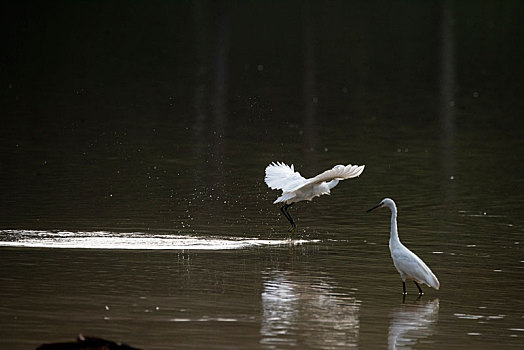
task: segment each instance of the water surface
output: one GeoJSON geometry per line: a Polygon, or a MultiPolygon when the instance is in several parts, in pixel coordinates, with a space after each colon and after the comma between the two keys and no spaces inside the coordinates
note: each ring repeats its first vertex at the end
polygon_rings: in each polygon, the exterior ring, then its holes
{"type": "Polygon", "coordinates": [[[522,347],[524,334],[523,167],[522,39],[521,2],[405,2],[400,4],[331,2],[241,3],[197,1],[152,4],[26,2],[9,5],[4,25],[8,35],[3,61],[5,84],[1,87],[2,117],[0,132],[0,349],[30,349],[47,342],[73,340],[77,333],[104,337],[147,349],[443,349],[510,349],[522,347]],[[263,183],[264,169],[272,161],[290,162],[307,178],[338,164],[366,164],[362,177],[341,182],[330,195],[289,208],[299,228],[290,241],[287,222],[273,202],[278,194],[263,183]],[[425,286],[421,299],[410,282],[406,299],[388,250],[389,211],[364,212],[385,197],[392,197],[399,207],[399,238],[431,267],[442,283],[439,292],[425,286]]]}

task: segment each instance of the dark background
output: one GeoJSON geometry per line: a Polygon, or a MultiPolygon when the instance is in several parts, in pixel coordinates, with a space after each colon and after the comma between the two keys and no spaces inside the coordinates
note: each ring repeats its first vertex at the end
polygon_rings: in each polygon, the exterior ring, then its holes
{"type": "Polygon", "coordinates": [[[113,228],[178,226],[184,215],[225,210],[228,216],[246,203],[255,206],[272,198],[262,182],[263,168],[271,161],[295,162],[309,176],[337,162],[372,163],[387,154],[408,149],[416,141],[420,152],[436,150],[441,160],[455,154],[476,154],[460,165],[443,160],[439,172],[449,177],[459,166],[481,182],[483,171],[504,183],[504,175],[522,173],[523,47],[522,1],[327,1],[152,1],[21,1],[1,4],[3,40],[0,93],[2,121],[0,132],[0,225],[5,228],[108,227],[113,228]],[[483,161],[483,153],[494,151],[496,156],[483,161]],[[331,158],[323,158],[327,152],[334,152],[331,158]]]}

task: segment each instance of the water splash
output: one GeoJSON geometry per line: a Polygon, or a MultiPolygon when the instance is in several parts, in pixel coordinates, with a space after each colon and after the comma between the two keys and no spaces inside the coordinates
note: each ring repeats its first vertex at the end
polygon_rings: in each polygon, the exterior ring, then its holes
{"type": "Polygon", "coordinates": [[[273,239],[239,238],[208,236],[198,236],[167,234],[154,234],[139,232],[120,233],[105,231],[56,231],[34,230],[0,230],[0,246],[19,247],[48,248],[87,249],[158,250],[214,250],[237,249],[260,246],[271,246],[295,244],[303,244],[313,242],[318,242],[318,240],[303,240],[273,239]]]}

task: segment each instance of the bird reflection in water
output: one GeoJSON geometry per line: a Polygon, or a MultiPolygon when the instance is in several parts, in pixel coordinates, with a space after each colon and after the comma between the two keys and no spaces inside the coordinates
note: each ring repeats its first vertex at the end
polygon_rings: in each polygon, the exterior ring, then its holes
{"type": "Polygon", "coordinates": [[[311,279],[310,277],[293,275],[282,271],[270,271],[265,279],[262,300],[261,344],[269,349],[286,347],[303,346],[322,349],[345,348],[358,345],[359,329],[359,317],[360,301],[349,294],[336,291],[336,286],[326,278],[311,279]]]}
{"type": "Polygon", "coordinates": [[[414,304],[402,304],[402,306],[391,314],[391,321],[389,329],[388,344],[389,350],[400,349],[411,349],[412,346],[416,345],[419,340],[427,338],[434,334],[436,324],[438,319],[439,299],[423,303],[418,299],[414,304]]]}

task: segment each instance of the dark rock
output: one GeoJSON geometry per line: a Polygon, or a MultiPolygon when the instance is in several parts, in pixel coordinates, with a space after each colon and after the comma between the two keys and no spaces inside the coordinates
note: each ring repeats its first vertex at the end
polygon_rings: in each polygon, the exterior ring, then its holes
{"type": "Polygon", "coordinates": [[[81,333],[78,337],[76,342],[53,343],[47,344],[43,344],[35,350],[142,350],[125,344],[116,343],[112,341],[100,338],[84,336],[81,333]]]}

